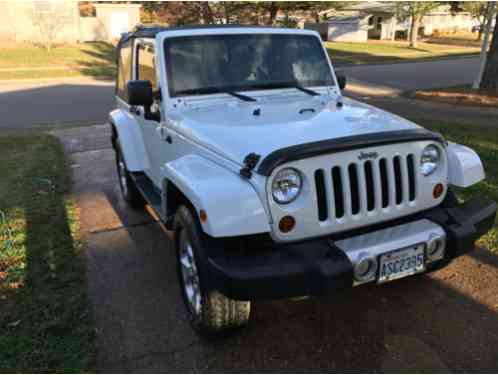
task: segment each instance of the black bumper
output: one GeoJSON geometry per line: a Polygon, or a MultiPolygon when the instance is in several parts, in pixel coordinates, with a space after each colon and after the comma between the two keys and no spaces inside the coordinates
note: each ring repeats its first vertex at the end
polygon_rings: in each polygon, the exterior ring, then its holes
{"type": "MultiPolygon", "coordinates": [[[[275,245],[260,250],[257,242],[244,252],[236,254],[233,247],[217,246],[217,251],[210,253],[207,260],[210,282],[213,287],[232,299],[245,300],[286,298],[309,295],[329,295],[338,290],[353,286],[353,266],[343,251],[331,246],[329,239],[321,239],[283,245],[275,245]]],[[[452,259],[473,250],[475,241],[493,227],[497,210],[496,202],[484,199],[474,199],[462,205],[448,208],[440,207],[400,221],[387,223],[383,227],[402,224],[404,222],[426,218],[442,226],[447,234],[448,244],[445,258],[441,263],[446,263],[452,259]]],[[[369,228],[368,231],[378,230],[369,228]]]]}

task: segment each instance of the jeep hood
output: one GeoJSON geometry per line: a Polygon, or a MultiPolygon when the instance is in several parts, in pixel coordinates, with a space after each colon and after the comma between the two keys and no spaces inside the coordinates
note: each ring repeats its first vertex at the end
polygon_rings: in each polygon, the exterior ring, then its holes
{"type": "Polygon", "coordinates": [[[335,100],[324,101],[323,97],[293,98],[286,96],[282,99],[256,103],[244,102],[234,102],[211,105],[199,108],[183,110],[176,113],[171,118],[173,127],[183,135],[240,164],[249,153],[260,154],[262,159],[278,149],[301,144],[351,136],[420,128],[417,124],[371,106],[345,97],[342,107],[338,107],[335,100]]]}

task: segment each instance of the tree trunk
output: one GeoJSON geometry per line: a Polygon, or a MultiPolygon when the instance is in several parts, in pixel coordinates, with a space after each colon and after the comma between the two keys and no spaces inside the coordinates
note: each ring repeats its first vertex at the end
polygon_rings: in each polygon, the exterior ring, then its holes
{"type": "Polygon", "coordinates": [[[498,14],[496,15],[496,21],[493,33],[493,38],[491,43],[491,47],[487,55],[487,61],[480,87],[482,89],[491,90],[498,94],[498,14]]]}
{"type": "Polygon", "coordinates": [[[274,25],[275,23],[276,16],[278,11],[278,6],[276,2],[271,2],[269,13],[269,16],[268,25],[274,25]]]}
{"type": "Polygon", "coordinates": [[[483,33],[483,27],[484,27],[481,23],[481,26],[479,30],[478,31],[478,35],[476,40],[478,41],[482,41],[483,33]]]}
{"type": "Polygon", "coordinates": [[[410,44],[409,44],[411,48],[416,48],[417,46],[418,35],[418,31],[420,23],[420,17],[418,16],[413,16],[412,19],[410,33],[410,44]]]}
{"type": "Polygon", "coordinates": [[[224,8],[225,18],[225,22],[226,24],[230,24],[230,13],[229,6],[225,1],[224,4],[224,8]]]}
{"type": "Polygon", "coordinates": [[[208,2],[207,1],[203,1],[201,5],[201,9],[202,21],[203,24],[210,24],[214,23],[213,16],[211,9],[208,2]]]}

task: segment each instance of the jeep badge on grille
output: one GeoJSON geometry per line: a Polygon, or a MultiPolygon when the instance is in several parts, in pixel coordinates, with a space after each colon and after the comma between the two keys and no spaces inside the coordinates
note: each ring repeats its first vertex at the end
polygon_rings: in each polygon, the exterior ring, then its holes
{"type": "Polygon", "coordinates": [[[359,160],[371,159],[375,159],[379,156],[378,152],[361,152],[359,156],[358,157],[359,160]]]}

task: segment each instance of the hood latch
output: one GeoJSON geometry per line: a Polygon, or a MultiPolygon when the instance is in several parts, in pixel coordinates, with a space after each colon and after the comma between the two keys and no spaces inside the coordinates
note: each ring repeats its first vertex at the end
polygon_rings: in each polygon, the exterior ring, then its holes
{"type": "Polygon", "coordinates": [[[244,159],[243,164],[244,162],[244,166],[240,171],[240,175],[244,178],[248,179],[252,177],[252,171],[255,167],[259,161],[261,157],[260,155],[253,153],[249,153],[244,159]]]}

